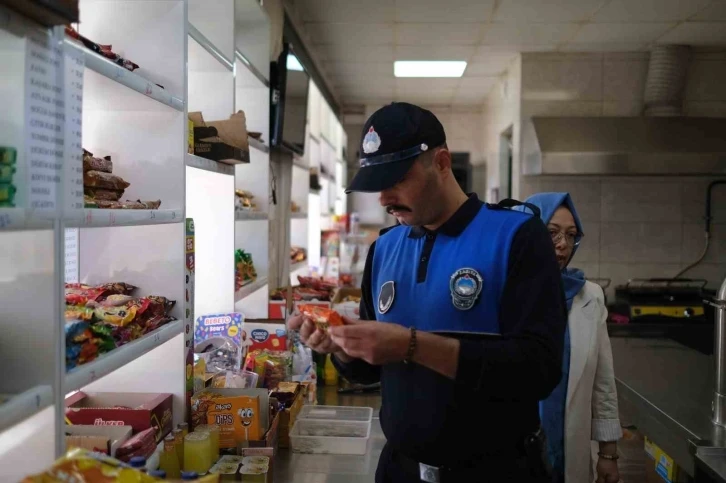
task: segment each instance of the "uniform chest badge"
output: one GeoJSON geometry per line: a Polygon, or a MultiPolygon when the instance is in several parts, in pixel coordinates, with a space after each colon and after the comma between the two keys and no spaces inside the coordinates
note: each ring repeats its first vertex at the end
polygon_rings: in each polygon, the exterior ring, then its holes
{"type": "Polygon", "coordinates": [[[452,302],[455,308],[459,310],[469,310],[475,305],[482,291],[483,285],[483,279],[479,272],[471,268],[461,268],[452,274],[450,281],[450,289],[452,298],[452,302]]]}
{"type": "Polygon", "coordinates": [[[380,289],[378,299],[378,311],[381,315],[387,313],[390,309],[394,301],[395,297],[395,288],[394,281],[388,281],[383,284],[380,289]]]}

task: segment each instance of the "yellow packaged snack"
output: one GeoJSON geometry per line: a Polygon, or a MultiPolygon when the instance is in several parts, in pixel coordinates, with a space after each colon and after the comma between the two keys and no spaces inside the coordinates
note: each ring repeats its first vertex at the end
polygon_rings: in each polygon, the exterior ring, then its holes
{"type": "Polygon", "coordinates": [[[75,448],[68,451],[65,456],[61,457],[45,472],[25,478],[21,483],[64,483],[70,481],[81,483],[154,483],[157,479],[130,467],[111,457],[98,453],[91,452],[80,448],[75,448]]]}
{"type": "Polygon", "coordinates": [[[208,411],[208,423],[218,425],[220,429],[220,448],[236,448],[238,441],[251,440],[259,440],[262,436],[262,431],[259,414],[259,398],[255,396],[237,396],[232,398],[221,398],[215,401],[215,405],[208,411]]]}

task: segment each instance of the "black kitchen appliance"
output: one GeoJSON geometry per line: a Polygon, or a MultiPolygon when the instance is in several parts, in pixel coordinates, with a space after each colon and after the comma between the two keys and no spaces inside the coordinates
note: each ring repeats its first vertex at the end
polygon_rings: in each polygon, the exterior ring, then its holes
{"type": "Polygon", "coordinates": [[[652,278],[652,279],[631,279],[627,284],[615,287],[615,299],[608,307],[609,315],[608,324],[611,335],[619,335],[668,338],[705,354],[713,354],[713,325],[714,317],[713,308],[703,301],[713,296],[713,292],[705,288],[708,281],[697,279],[680,279],[652,278]]]}

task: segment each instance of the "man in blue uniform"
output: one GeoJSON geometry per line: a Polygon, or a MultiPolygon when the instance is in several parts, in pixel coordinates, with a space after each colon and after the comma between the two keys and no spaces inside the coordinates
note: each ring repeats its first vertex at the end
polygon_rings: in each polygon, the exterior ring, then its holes
{"type": "Polygon", "coordinates": [[[455,181],[443,126],[431,112],[407,103],[392,103],[373,114],[366,123],[361,143],[361,167],[349,187],[349,191],[380,192],[380,203],[400,224],[383,231],[369,251],[362,283],[361,320],[323,332],[301,317],[292,317],[288,327],[299,330],[302,339],[316,351],[334,354],[333,360],[340,373],[348,380],[364,383],[382,382],[381,424],[387,440],[379,462],[376,482],[547,482],[541,456],[538,403],[548,395],[560,380],[566,312],[560,277],[547,229],[537,217],[480,202],[475,194],[466,195],[455,181]]]}

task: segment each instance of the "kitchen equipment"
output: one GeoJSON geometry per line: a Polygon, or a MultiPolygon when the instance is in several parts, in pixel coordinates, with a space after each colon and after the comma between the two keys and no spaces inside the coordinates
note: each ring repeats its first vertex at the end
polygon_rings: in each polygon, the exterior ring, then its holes
{"type": "Polygon", "coordinates": [[[622,334],[631,337],[661,337],[670,339],[705,354],[713,354],[713,322],[714,310],[703,301],[714,294],[705,288],[707,281],[698,279],[680,279],[654,278],[652,279],[632,279],[627,284],[616,287],[614,302],[608,305],[610,336],[622,334]]]}

